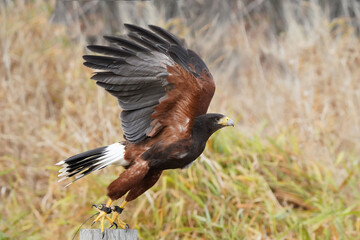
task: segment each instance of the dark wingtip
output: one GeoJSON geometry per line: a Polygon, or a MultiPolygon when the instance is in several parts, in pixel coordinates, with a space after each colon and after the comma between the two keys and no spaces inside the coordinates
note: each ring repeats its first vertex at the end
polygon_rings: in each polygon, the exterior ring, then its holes
{"type": "Polygon", "coordinates": [[[87,45],[89,46],[85,47],[91,51],[95,52],[96,50],[99,46],[97,45],[87,45]]]}
{"type": "Polygon", "coordinates": [[[176,36],[169,31],[165,29],[155,25],[148,25],[149,28],[154,32],[158,34],[169,42],[173,44],[180,45],[180,46],[184,46],[185,44],[185,42],[181,40],[176,36]]]}
{"type": "Polygon", "coordinates": [[[85,47],[92,52],[99,52],[99,48],[100,50],[102,46],[94,45],[89,45],[85,47]]]}
{"type": "Polygon", "coordinates": [[[89,68],[93,69],[94,68],[94,64],[87,62],[83,62],[83,65],[89,68]]]}
{"type": "Polygon", "coordinates": [[[120,40],[122,40],[121,37],[112,36],[106,35],[104,35],[103,38],[107,41],[113,43],[115,43],[119,41],[120,40]]]}
{"type": "Polygon", "coordinates": [[[85,61],[89,61],[91,59],[92,55],[83,55],[82,57],[85,61]]]}
{"type": "Polygon", "coordinates": [[[153,30],[160,30],[164,31],[166,30],[158,26],[149,24],[148,26],[151,30],[155,31],[153,30]]]}
{"type": "Polygon", "coordinates": [[[129,30],[135,30],[140,28],[141,30],[141,27],[131,24],[127,23],[125,23],[124,26],[129,30]]]}
{"type": "Polygon", "coordinates": [[[104,39],[109,41],[110,40],[114,37],[113,36],[105,35],[103,37],[104,39]]]}

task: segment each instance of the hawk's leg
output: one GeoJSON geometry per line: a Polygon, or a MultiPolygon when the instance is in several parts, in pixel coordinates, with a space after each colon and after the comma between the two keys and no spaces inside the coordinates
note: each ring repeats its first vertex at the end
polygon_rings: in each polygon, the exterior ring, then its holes
{"type": "Polygon", "coordinates": [[[99,221],[101,225],[101,231],[104,235],[104,223],[105,219],[107,220],[112,224],[114,223],[112,219],[106,215],[110,213],[111,213],[111,205],[113,201],[114,200],[109,199],[105,206],[105,204],[94,205],[92,205],[96,207],[96,210],[100,213],[93,222],[92,224],[99,221]]]}
{"type": "MultiPolygon", "coordinates": [[[[125,205],[129,202],[125,201],[119,206],[113,206],[111,209],[113,213],[111,220],[113,221],[113,223],[116,227],[118,226],[122,228],[123,229],[129,229],[129,225],[121,220],[120,218],[119,220],[119,215],[121,214],[125,207],[125,205]]],[[[110,229],[112,227],[111,225],[110,229]]]]}
{"type": "Polygon", "coordinates": [[[115,226],[118,226],[124,229],[128,229],[129,225],[124,222],[120,219],[119,220],[119,215],[121,214],[125,207],[128,202],[133,200],[143,193],[155,184],[161,175],[162,171],[158,170],[152,170],[154,171],[149,171],[143,179],[135,186],[131,188],[123,203],[119,206],[113,206],[111,209],[113,213],[111,220],[112,220],[115,226]]]}

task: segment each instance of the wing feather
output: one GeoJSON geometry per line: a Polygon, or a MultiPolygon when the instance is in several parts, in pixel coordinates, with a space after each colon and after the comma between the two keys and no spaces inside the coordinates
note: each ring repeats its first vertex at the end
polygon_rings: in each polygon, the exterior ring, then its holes
{"type": "Polygon", "coordinates": [[[132,32],[138,33],[139,34],[147,39],[152,42],[157,44],[164,45],[169,47],[170,45],[170,43],[150,31],[143,28],[139,27],[135,25],[128,24],[124,24],[126,28],[127,28],[132,32]]]}
{"type": "Polygon", "coordinates": [[[133,42],[123,38],[111,36],[104,36],[104,39],[110,42],[118,45],[123,49],[124,49],[136,52],[148,52],[150,51],[146,48],[133,42]]]}
{"type": "Polygon", "coordinates": [[[161,48],[156,44],[144,37],[135,33],[130,33],[129,32],[128,37],[134,40],[144,46],[151,50],[156,51],[163,51],[163,49],[161,48]]]}
{"type": "Polygon", "coordinates": [[[96,83],[118,99],[119,104],[123,111],[120,116],[125,139],[132,143],[137,143],[147,138],[159,137],[165,139],[184,138],[190,135],[194,117],[205,114],[214,92],[215,86],[212,78],[205,64],[200,57],[190,50],[184,48],[184,44],[174,35],[159,27],[150,25],[148,30],[134,25],[126,24],[125,27],[129,30],[128,39],[118,37],[104,36],[106,40],[114,45],[106,46],[93,45],[87,46],[91,51],[108,56],[90,55],[84,55],[84,65],[101,71],[94,74],[91,79],[97,81],[96,83]]]}
{"type": "Polygon", "coordinates": [[[98,53],[108,55],[122,58],[126,58],[132,56],[134,56],[134,52],[128,50],[105,46],[94,45],[91,45],[87,46],[87,48],[92,51],[98,53]]]}
{"type": "Polygon", "coordinates": [[[149,25],[149,28],[160,36],[165,39],[171,44],[176,45],[183,46],[183,42],[180,41],[176,36],[165,30],[157,26],[151,25],[149,25]]]}

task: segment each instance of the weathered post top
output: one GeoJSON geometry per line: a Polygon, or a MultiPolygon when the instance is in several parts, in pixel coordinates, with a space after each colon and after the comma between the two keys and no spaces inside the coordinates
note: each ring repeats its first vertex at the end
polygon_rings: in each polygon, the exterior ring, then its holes
{"type": "Polygon", "coordinates": [[[120,229],[105,229],[104,234],[105,232],[104,238],[102,238],[102,235],[100,229],[81,229],[80,232],[80,240],[137,240],[137,230],[135,229],[130,229],[126,230],[120,229]]]}

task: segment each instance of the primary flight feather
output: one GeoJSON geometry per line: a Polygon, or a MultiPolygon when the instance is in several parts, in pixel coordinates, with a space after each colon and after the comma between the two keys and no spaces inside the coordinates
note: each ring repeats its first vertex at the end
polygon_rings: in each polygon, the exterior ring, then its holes
{"type": "Polygon", "coordinates": [[[183,43],[175,36],[169,32],[157,26],[149,25],[149,30],[134,25],[124,24],[129,31],[127,38],[108,36],[103,37],[113,45],[105,46],[92,45],[87,47],[92,51],[104,55],[83,55],[85,66],[97,70],[92,78],[97,84],[116,97],[122,110],[120,117],[125,141],[94,149],[71,157],[57,164],[63,166],[59,173],[60,181],[72,177],[77,180],[92,172],[111,165],[120,165],[126,169],[108,187],[108,193],[109,201],[105,204],[95,205],[100,213],[94,222],[100,221],[104,233],[104,220],[123,228],[129,227],[119,217],[127,202],[134,200],[155,184],[159,178],[163,170],[187,167],[202,153],[209,137],[220,128],[234,125],[232,120],[221,114],[207,114],[208,107],[215,91],[214,81],[207,67],[200,57],[193,51],[185,48],[183,43]],[[127,194],[121,206],[111,206],[112,202],[127,194]],[[106,215],[112,212],[111,218],[106,215]]]}

